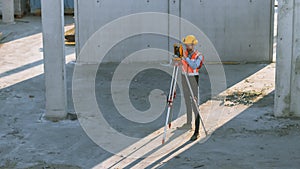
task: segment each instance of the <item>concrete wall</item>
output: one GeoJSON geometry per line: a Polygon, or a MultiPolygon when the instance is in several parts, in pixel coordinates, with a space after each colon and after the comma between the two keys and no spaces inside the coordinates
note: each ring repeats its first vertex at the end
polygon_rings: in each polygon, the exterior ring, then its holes
{"type": "MultiPolygon", "coordinates": [[[[135,13],[146,12],[157,12],[168,13],[168,1],[156,0],[147,0],[143,1],[139,0],[111,0],[107,1],[103,0],[87,1],[83,1],[77,0],[76,4],[77,6],[76,17],[76,21],[77,35],[78,35],[76,43],[77,47],[77,53],[79,53],[81,49],[90,36],[100,28],[106,24],[120,17],[128,15],[135,13]]],[[[168,38],[160,38],[154,35],[139,35],[126,40],[126,43],[121,43],[113,49],[110,56],[106,57],[105,62],[118,62],[127,55],[139,49],[150,47],[162,47],[167,50],[168,46],[168,38]]],[[[138,23],[131,23],[137,26],[143,29],[143,26],[138,23]]],[[[109,35],[107,39],[101,39],[101,41],[109,41],[109,35]]],[[[162,60],[167,60],[168,56],[162,58],[162,60]]],[[[156,23],[153,20],[153,24],[159,24],[161,23],[156,23]]],[[[119,31],[123,31],[121,27],[120,27],[119,31]]],[[[168,22],[167,18],[165,22],[168,22]]],[[[167,33],[167,27],[165,27],[167,33]]]]}
{"type": "MultiPolygon", "coordinates": [[[[21,16],[25,13],[26,9],[26,0],[14,0],[14,14],[20,16],[21,16]]],[[[2,10],[3,12],[2,7],[3,6],[2,3],[3,3],[2,0],[0,2],[0,15],[2,15],[2,10]]]]}
{"type": "Polygon", "coordinates": [[[267,61],[271,60],[272,53],[271,49],[273,45],[271,39],[273,22],[272,11],[273,13],[272,4],[272,0],[201,0],[195,1],[190,0],[182,2],[182,17],[189,20],[206,33],[215,46],[221,57],[222,61],[252,62],[263,61],[267,61]]]}
{"type": "MultiPolygon", "coordinates": [[[[107,1],[103,0],[85,1],[76,0],[76,4],[78,8],[76,12],[77,42],[77,52],[78,54],[89,37],[102,26],[119,17],[139,12],[160,12],[169,13],[173,15],[180,16],[190,21],[201,29],[208,36],[215,46],[220,56],[222,61],[249,62],[264,62],[272,60],[272,40],[273,28],[272,30],[273,20],[272,10],[273,0],[199,0],[201,1],[188,0],[184,1],[180,0],[123,0],[113,0],[107,1]]],[[[130,43],[135,45],[121,46],[106,60],[107,62],[122,60],[122,56],[138,49],[150,47],[159,47],[167,50],[172,51],[172,45],[174,41],[157,36],[140,35],[140,36],[130,39],[130,43]]],[[[178,32],[178,37],[185,36],[184,26],[172,21],[165,21],[169,23],[166,29],[169,29],[169,32],[178,32]]],[[[212,59],[207,56],[205,61],[218,61],[212,59]]],[[[168,56],[160,58],[163,60],[168,60],[168,56]]],[[[161,24],[154,21],[153,24],[161,24]]],[[[102,39],[105,41],[110,39],[102,39]]],[[[201,46],[197,46],[199,47],[201,51],[201,46]]]]}
{"type": "Polygon", "coordinates": [[[276,81],[275,104],[275,116],[295,116],[300,117],[300,103],[299,105],[300,97],[300,0],[279,0],[278,9],[279,9],[278,18],[278,36],[276,66],[276,81]]]}

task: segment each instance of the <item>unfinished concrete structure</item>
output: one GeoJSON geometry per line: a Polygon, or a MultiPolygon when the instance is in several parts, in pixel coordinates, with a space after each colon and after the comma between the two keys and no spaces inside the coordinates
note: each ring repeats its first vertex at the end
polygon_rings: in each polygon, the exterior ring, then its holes
{"type": "Polygon", "coordinates": [[[279,0],[278,28],[277,58],[276,74],[277,72],[276,81],[275,106],[275,115],[288,117],[289,116],[295,116],[300,117],[300,103],[299,105],[300,97],[300,0],[291,0],[289,1],[279,0]]]}
{"type": "MultiPolygon", "coordinates": [[[[205,138],[191,143],[187,142],[193,131],[184,131],[175,129],[186,121],[185,116],[174,116],[173,129],[169,130],[169,144],[161,146],[160,128],[163,124],[165,114],[163,111],[157,121],[150,124],[138,123],[133,123],[129,120],[119,118],[123,112],[115,110],[129,104],[136,105],[142,111],[147,109],[147,104],[143,101],[149,98],[145,89],[149,91],[153,89],[155,102],[149,99],[150,103],[155,106],[153,110],[157,115],[161,110],[159,106],[164,106],[165,100],[161,94],[160,90],[167,94],[169,77],[165,74],[137,71],[138,67],[152,66],[153,63],[138,63],[124,64],[126,69],[117,69],[125,73],[138,72],[137,81],[129,78],[114,78],[111,66],[116,64],[104,64],[100,66],[101,71],[97,74],[98,79],[94,86],[97,91],[100,106],[110,127],[128,136],[141,139],[127,147],[125,143],[123,139],[111,139],[110,132],[103,132],[96,128],[92,130],[109,145],[120,148],[126,147],[116,154],[106,151],[104,145],[99,145],[95,143],[80,124],[82,117],[79,112],[78,120],[65,120],[53,123],[43,118],[44,112],[50,115],[56,113],[45,109],[45,91],[54,93],[63,86],[64,82],[53,86],[51,80],[45,89],[45,77],[43,66],[43,49],[40,17],[32,16],[27,16],[16,20],[15,24],[0,24],[4,37],[10,32],[14,33],[0,43],[0,129],[0,168],[98,168],[161,168],[252,168],[298,168],[300,164],[300,149],[299,142],[300,138],[299,121],[287,118],[277,118],[273,116],[274,108],[275,74],[275,64],[252,64],[224,65],[228,86],[223,95],[228,101],[223,104],[223,97],[219,99],[210,99],[200,106],[205,119],[209,115],[206,127],[214,131],[209,140],[205,138]],[[241,104],[246,100],[235,99],[236,93],[247,94],[249,90],[254,95],[264,92],[252,103],[247,101],[250,105],[241,104]],[[121,96],[118,103],[111,101],[111,95],[125,96],[127,86],[123,83],[132,82],[130,93],[135,94],[132,100],[124,100],[121,96]],[[113,90],[109,90],[112,81],[110,77],[118,80],[113,90]],[[241,103],[231,107],[236,100],[241,103]]],[[[60,73],[63,69],[63,44],[58,48],[47,48],[56,51],[60,57],[51,56],[47,50],[45,53],[48,69],[52,75],[67,79],[68,99],[75,95],[70,95],[73,67],[79,67],[87,68],[82,71],[83,79],[90,79],[93,75],[90,70],[97,66],[84,64],[75,64],[74,47],[65,46],[67,78],[60,73]],[[47,61],[54,58],[54,62],[47,61]],[[54,63],[61,63],[60,67],[54,63]]],[[[44,24],[50,26],[43,31],[47,34],[44,40],[60,38],[49,36],[63,30],[55,24],[50,25],[46,17],[44,24]],[[58,30],[52,30],[54,25],[58,30]]],[[[208,94],[210,87],[208,78],[217,76],[210,76],[202,68],[201,90],[208,94]]],[[[291,53],[282,53],[282,60],[286,61],[289,55],[290,59],[289,65],[283,64],[285,70],[291,74],[296,70],[291,70],[292,58],[291,53]]],[[[71,16],[65,16],[65,29],[69,29],[74,20],[71,16]]],[[[292,38],[285,43],[279,44],[279,48],[291,49],[292,38]]],[[[80,98],[87,99],[82,95],[87,94],[88,86],[84,84],[78,80],[83,93],[80,98]]],[[[55,111],[56,105],[48,99],[60,99],[63,103],[64,97],[53,98],[47,95],[47,102],[52,104],[51,108],[55,111]]],[[[283,82],[289,80],[283,72],[279,79],[283,82]]],[[[48,40],[44,46],[44,50],[51,45],[46,44],[59,42],[48,40]]],[[[68,110],[72,112],[72,99],[68,100],[68,110]]],[[[176,14],[177,10],[175,4],[171,10],[176,14]]],[[[156,118],[153,113],[149,112],[149,117],[156,118]]],[[[90,107],[86,106],[88,113],[92,112],[90,107]]],[[[134,56],[141,56],[141,52],[137,52],[134,56]]],[[[169,72],[171,67],[163,65],[169,72]]],[[[46,73],[47,78],[51,79],[51,74],[46,73]]],[[[59,1],[52,1],[51,7],[59,1]]],[[[289,35],[292,29],[285,29],[289,35]]],[[[217,66],[214,64],[207,64],[204,66],[217,66]]],[[[281,34],[284,41],[287,35],[281,34]]],[[[161,61],[155,65],[161,67],[161,61]]],[[[278,71],[284,70],[278,65],[278,71]]],[[[61,17],[61,14],[50,17],[61,17]]],[[[180,32],[178,27],[173,31],[180,32]]],[[[134,110],[133,115],[140,113],[134,110]]],[[[169,25],[175,24],[173,19],[169,25]]],[[[92,118],[95,122],[99,122],[96,118],[92,118]]],[[[299,13],[295,11],[290,13],[299,13]]]]}
{"type": "Polygon", "coordinates": [[[49,119],[62,119],[66,117],[67,111],[66,82],[65,61],[64,38],[64,14],[63,1],[59,0],[55,0],[51,1],[42,1],[42,12],[43,38],[44,66],[45,75],[46,95],[46,117],[49,119]]]}
{"type": "MultiPolygon", "coordinates": [[[[139,12],[162,12],[167,13],[188,19],[206,33],[216,47],[220,55],[222,61],[239,62],[268,62],[272,61],[273,39],[273,10],[274,0],[258,1],[242,1],[238,0],[214,1],[205,0],[186,3],[180,1],[167,1],[153,0],[143,1],[133,0],[124,2],[120,0],[112,1],[93,1],[85,2],[77,0],[75,4],[76,27],[77,35],[77,55],[89,37],[102,26],[109,22],[122,16],[139,12]],[[116,7],[116,3],[121,4],[116,7]]],[[[297,104],[300,92],[299,88],[300,78],[298,73],[299,69],[299,26],[299,0],[295,0],[287,1],[279,0],[279,35],[277,63],[277,82],[275,112],[276,116],[300,116],[300,104],[297,104]]],[[[46,91],[48,116],[63,118],[66,111],[66,106],[64,74],[64,64],[63,43],[57,41],[63,41],[62,36],[63,15],[61,2],[55,1],[47,2],[48,6],[42,5],[43,11],[45,63],[46,91]],[[54,24],[57,29],[50,29],[47,25],[54,24]],[[54,34],[60,35],[56,37],[50,37],[54,34]],[[55,96],[59,93],[59,97],[55,96]],[[57,113],[57,110],[62,113],[57,113]],[[50,22],[54,20],[57,22],[50,22]]],[[[138,46],[138,48],[145,48],[149,46],[159,47],[170,51],[169,45],[173,42],[168,38],[157,42],[157,37],[150,37],[145,35],[141,35],[138,39],[133,40],[138,46]]],[[[166,20],[169,24],[168,29],[175,27],[174,31],[178,31],[178,38],[185,35],[181,35],[181,25],[172,25],[171,21],[166,20]]],[[[168,57],[162,57],[162,61],[167,61],[168,57]]],[[[112,62],[117,60],[107,60],[105,61],[112,62]]]]}
{"type": "Polygon", "coordinates": [[[14,21],[14,1],[12,0],[3,0],[1,4],[2,8],[2,19],[3,23],[13,23],[14,21]]]}
{"type": "MultiPolygon", "coordinates": [[[[104,25],[120,17],[136,13],[145,12],[160,12],[181,17],[189,21],[205,33],[215,46],[223,62],[229,61],[232,62],[268,62],[272,61],[273,53],[272,49],[273,43],[273,12],[274,0],[269,0],[259,1],[221,0],[209,1],[211,0],[193,1],[184,1],[180,0],[170,1],[153,0],[145,1],[131,0],[127,1],[117,0],[112,1],[91,1],[87,2],[81,1],[77,1],[76,17],[77,37],[77,55],[89,37],[104,25]]],[[[137,45],[126,46],[122,51],[115,51],[114,54],[120,56],[126,51],[131,51],[135,48],[147,48],[148,46],[161,48],[171,52],[170,47],[175,41],[170,38],[156,37],[143,34],[131,39],[131,42],[137,45]]],[[[166,18],[165,23],[169,23],[165,28],[169,35],[174,34],[178,35],[179,41],[184,36],[185,26],[166,18]]],[[[115,62],[122,59],[108,56],[107,62],[115,62]]],[[[205,61],[217,61],[208,56],[205,61]]],[[[143,31],[148,29],[140,25],[133,25],[140,27],[143,31]]],[[[153,20],[153,24],[164,25],[161,23],[157,23],[153,20]]],[[[168,60],[167,56],[161,60],[168,60]]],[[[102,39],[102,41],[106,41],[110,39],[102,39]]],[[[197,46],[202,50],[201,46],[197,46]]],[[[123,31],[121,28],[119,31],[123,31]]]]}

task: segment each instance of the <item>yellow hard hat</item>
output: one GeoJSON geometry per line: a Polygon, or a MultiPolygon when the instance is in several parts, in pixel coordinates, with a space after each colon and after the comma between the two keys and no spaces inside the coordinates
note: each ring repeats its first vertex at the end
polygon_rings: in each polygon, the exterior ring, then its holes
{"type": "Polygon", "coordinates": [[[198,41],[194,35],[187,35],[186,37],[182,39],[182,42],[185,44],[191,44],[195,45],[198,44],[198,41]]]}

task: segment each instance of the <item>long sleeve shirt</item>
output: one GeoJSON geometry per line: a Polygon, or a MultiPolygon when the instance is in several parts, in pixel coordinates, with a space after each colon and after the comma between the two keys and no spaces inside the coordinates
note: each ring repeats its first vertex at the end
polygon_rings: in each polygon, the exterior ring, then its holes
{"type": "Polygon", "coordinates": [[[190,53],[189,52],[188,57],[185,58],[186,61],[192,69],[195,69],[199,67],[202,60],[203,60],[203,56],[200,54],[195,60],[191,60],[192,54],[194,53],[190,53]]]}

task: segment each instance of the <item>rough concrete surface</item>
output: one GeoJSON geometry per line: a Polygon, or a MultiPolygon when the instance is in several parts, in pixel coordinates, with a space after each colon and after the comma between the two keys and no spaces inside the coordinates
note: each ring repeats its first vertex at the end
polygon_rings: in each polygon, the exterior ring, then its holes
{"type": "MultiPolygon", "coordinates": [[[[187,141],[192,133],[191,131],[186,131],[186,135],[177,131],[176,127],[181,125],[185,122],[184,109],[173,119],[178,118],[168,133],[168,138],[166,146],[161,146],[160,136],[163,125],[164,115],[160,115],[151,125],[137,124],[133,127],[121,116],[116,114],[111,101],[109,87],[116,64],[105,64],[98,70],[96,78],[96,97],[101,104],[106,120],[110,122],[112,127],[120,132],[133,137],[143,138],[158,137],[158,141],[144,146],[143,152],[146,156],[129,157],[137,151],[129,148],[120,152],[127,155],[115,155],[106,151],[91,140],[87,135],[77,120],[65,120],[57,122],[47,121],[43,119],[45,104],[42,52],[41,26],[39,17],[26,17],[12,25],[0,25],[0,31],[5,34],[10,33],[0,47],[0,168],[60,168],[64,169],[83,168],[184,168],[222,168],[226,169],[245,168],[286,168],[297,169],[300,164],[299,129],[300,121],[292,119],[280,119],[273,116],[275,77],[275,64],[224,65],[228,89],[217,96],[210,97],[211,86],[207,71],[203,69],[200,83],[201,109],[204,119],[211,119],[204,122],[211,135],[206,142],[203,133],[199,140],[191,143],[187,141]],[[179,135],[183,137],[180,142],[175,142],[179,135]],[[251,96],[247,103],[247,96],[251,96]],[[172,148],[164,149],[168,146],[172,148]]],[[[160,89],[161,95],[165,97],[168,89],[170,77],[159,71],[154,71],[154,76],[148,72],[143,72],[137,75],[131,85],[129,96],[135,108],[141,111],[146,111],[149,107],[148,93],[150,89],[160,89]]],[[[74,66],[74,47],[66,47],[68,84],[68,108],[70,113],[74,113],[74,108],[72,100],[71,83],[74,66]]],[[[133,71],[142,63],[132,63],[127,65],[126,71],[133,71]]],[[[86,68],[85,75],[90,76],[89,69],[96,65],[82,65],[86,68]]],[[[72,23],[72,17],[66,17],[67,25],[72,23]]],[[[181,94],[176,99],[176,105],[180,105],[181,94]]],[[[111,91],[117,94],[122,94],[122,91],[111,91]]],[[[171,72],[171,67],[164,67],[171,72]]],[[[139,145],[133,142],[132,146],[139,145]]],[[[180,106],[174,108],[178,110],[180,106]]]]}

